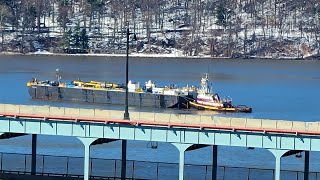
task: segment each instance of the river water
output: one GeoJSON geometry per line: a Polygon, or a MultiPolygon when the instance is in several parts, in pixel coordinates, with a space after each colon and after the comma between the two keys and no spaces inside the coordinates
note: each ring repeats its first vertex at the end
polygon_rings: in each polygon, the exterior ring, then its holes
{"type": "MultiPolygon", "coordinates": [[[[144,82],[150,79],[154,81],[160,86],[174,84],[181,86],[190,85],[199,86],[202,74],[209,72],[211,82],[214,91],[219,93],[221,97],[228,96],[232,97],[234,104],[244,104],[253,108],[253,114],[214,114],[220,116],[256,118],[314,121],[320,121],[320,108],[319,104],[320,98],[320,61],[257,60],[207,59],[158,58],[130,58],[129,69],[129,80],[144,82]]],[[[44,80],[55,78],[55,69],[60,68],[62,80],[67,82],[75,79],[105,81],[119,83],[125,82],[125,58],[119,57],[93,57],[27,56],[0,56],[0,84],[1,88],[0,103],[43,105],[113,109],[123,109],[123,107],[105,106],[88,104],[64,103],[32,100],[27,93],[26,82],[33,77],[44,80]]],[[[260,149],[248,150],[244,148],[220,146],[219,150],[218,165],[249,167],[274,168],[274,158],[271,153],[266,150],[260,149]]],[[[160,143],[157,149],[147,149],[148,142],[138,142],[128,141],[128,159],[135,160],[170,162],[178,162],[178,152],[171,144],[160,143]]],[[[82,144],[75,138],[63,137],[40,136],[38,140],[39,146],[38,152],[42,154],[83,156],[82,144]]],[[[12,139],[0,141],[0,152],[31,153],[31,136],[26,136],[12,139]]],[[[107,144],[93,146],[91,155],[94,157],[116,159],[121,157],[120,141],[107,144]]],[[[211,154],[211,148],[208,147],[186,153],[186,163],[201,164],[210,164],[211,154]]],[[[303,170],[303,158],[292,157],[282,158],[283,169],[303,170]]],[[[319,153],[311,151],[311,171],[320,172],[320,167],[318,163],[320,159],[319,153]]],[[[130,108],[133,112],[136,108],[130,108]]],[[[154,112],[154,109],[147,109],[154,112]]],[[[206,114],[210,112],[200,112],[206,114]]]]}

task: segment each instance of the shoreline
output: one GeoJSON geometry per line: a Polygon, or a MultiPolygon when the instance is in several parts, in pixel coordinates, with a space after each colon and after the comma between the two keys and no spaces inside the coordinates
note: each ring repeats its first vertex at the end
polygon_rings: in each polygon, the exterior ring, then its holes
{"type": "MultiPolygon", "coordinates": [[[[310,56],[302,58],[294,57],[280,57],[276,58],[268,56],[263,56],[239,57],[235,58],[229,57],[214,57],[206,55],[202,56],[181,56],[173,54],[148,54],[132,53],[128,55],[130,56],[128,57],[138,58],[154,58],[161,59],[165,58],[186,59],[193,59],[197,60],[208,59],[216,60],[221,59],[231,59],[248,60],[250,59],[255,60],[253,59],[260,60],[285,60],[289,61],[296,60],[312,61],[316,60],[320,60],[320,56],[310,56]]],[[[0,52],[0,56],[45,56],[43,57],[50,56],[55,56],[62,57],[60,56],[69,57],[121,57],[125,58],[127,54],[78,54],[56,53],[27,53],[5,52],[0,52]]]]}
{"type": "MultiPolygon", "coordinates": [[[[89,54],[91,53],[85,54],[77,54],[57,53],[24,53],[6,52],[0,52],[0,57],[1,55],[8,56],[56,56],[75,57],[121,57],[125,58],[126,56],[126,54],[89,54]]],[[[149,54],[135,53],[131,53],[130,52],[129,57],[140,58],[138,57],[145,58],[170,58],[189,59],[231,59],[233,58],[225,57],[221,57],[201,56],[181,56],[173,54],[149,54]]]]}

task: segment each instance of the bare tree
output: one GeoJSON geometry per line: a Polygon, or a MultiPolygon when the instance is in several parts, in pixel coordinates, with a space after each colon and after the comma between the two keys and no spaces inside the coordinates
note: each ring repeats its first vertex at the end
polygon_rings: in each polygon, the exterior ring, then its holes
{"type": "Polygon", "coordinates": [[[4,23],[6,20],[8,16],[9,18],[9,10],[7,6],[2,4],[0,4],[0,18],[1,34],[1,48],[2,46],[1,51],[5,50],[4,49],[4,23]]]}
{"type": "Polygon", "coordinates": [[[68,15],[71,9],[71,0],[61,0],[58,5],[59,16],[58,17],[58,21],[62,27],[63,29],[63,33],[65,33],[66,29],[66,25],[68,21],[68,15]]]}

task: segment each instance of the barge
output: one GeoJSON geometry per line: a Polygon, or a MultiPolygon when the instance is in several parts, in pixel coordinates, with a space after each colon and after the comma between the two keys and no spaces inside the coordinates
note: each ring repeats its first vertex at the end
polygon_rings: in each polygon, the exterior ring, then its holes
{"type": "MultiPolygon", "coordinates": [[[[31,81],[27,82],[28,92],[33,99],[37,99],[57,101],[67,101],[91,103],[118,105],[124,105],[126,89],[125,85],[113,83],[93,81],[86,82],[78,80],[72,81],[69,83],[62,83],[60,80],[61,78],[57,72],[57,80],[51,81],[40,81],[34,78],[31,81]]],[[[170,108],[179,107],[187,102],[187,99],[193,99],[196,95],[196,89],[192,87],[175,88],[173,87],[156,87],[155,83],[150,80],[142,87],[140,87],[140,83],[135,83],[129,80],[128,87],[128,105],[131,106],[165,108],[170,108]]]]}
{"type": "MultiPolygon", "coordinates": [[[[234,106],[231,99],[221,99],[217,93],[210,92],[208,73],[201,78],[201,87],[199,88],[193,86],[189,87],[176,88],[175,86],[166,87],[157,87],[155,83],[150,80],[146,82],[144,86],[140,87],[140,83],[131,82],[130,80],[127,86],[128,90],[128,102],[129,106],[164,108],[193,108],[207,110],[230,112],[252,112],[252,108],[243,105],[239,106],[234,106]]],[[[91,103],[118,105],[124,105],[125,101],[126,86],[122,84],[94,81],[90,81],[86,82],[78,80],[72,81],[69,83],[62,83],[57,69],[56,80],[52,81],[40,81],[34,78],[30,81],[27,84],[29,94],[33,99],[37,99],[57,101],[67,101],[91,103]]]]}

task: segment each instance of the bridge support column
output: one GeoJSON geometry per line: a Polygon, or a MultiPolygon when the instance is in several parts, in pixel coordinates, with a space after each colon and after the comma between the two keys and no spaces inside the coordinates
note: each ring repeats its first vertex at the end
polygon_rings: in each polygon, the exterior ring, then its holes
{"type": "Polygon", "coordinates": [[[78,138],[83,144],[85,148],[84,161],[84,180],[89,180],[90,172],[91,174],[90,169],[91,171],[90,164],[90,145],[96,140],[98,139],[96,138],[84,138],[78,137],[78,138]]]}
{"type": "Polygon", "coordinates": [[[217,178],[217,162],[218,154],[217,156],[218,152],[218,148],[217,148],[218,146],[217,145],[213,145],[212,148],[213,150],[212,155],[213,153],[212,162],[212,180],[216,180],[217,178]]]}
{"type": "Polygon", "coordinates": [[[31,175],[36,175],[36,163],[37,147],[37,134],[32,134],[32,152],[31,167],[31,175]]]}
{"type": "Polygon", "coordinates": [[[288,153],[288,150],[284,150],[272,149],[268,149],[275,157],[276,161],[274,175],[275,180],[280,180],[281,164],[281,158],[287,151],[288,153]]]}
{"type": "Polygon", "coordinates": [[[179,151],[179,180],[184,180],[184,164],[185,156],[185,152],[187,149],[188,148],[193,145],[191,144],[186,144],[172,143],[179,151]]]}
{"type": "Polygon", "coordinates": [[[305,157],[304,161],[305,159],[304,164],[305,162],[304,167],[304,180],[309,180],[309,164],[310,154],[309,153],[311,152],[308,151],[303,152],[305,153],[305,157]]]}
{"type": "Polygon", "coordinates": [[[127,155],[127,140],[122,140],[122,149],[121,164],[121,180],[125,180],[126,178],[126,173],[127,165],[126,167],[127,163],[126,165],[127,155]]]}

